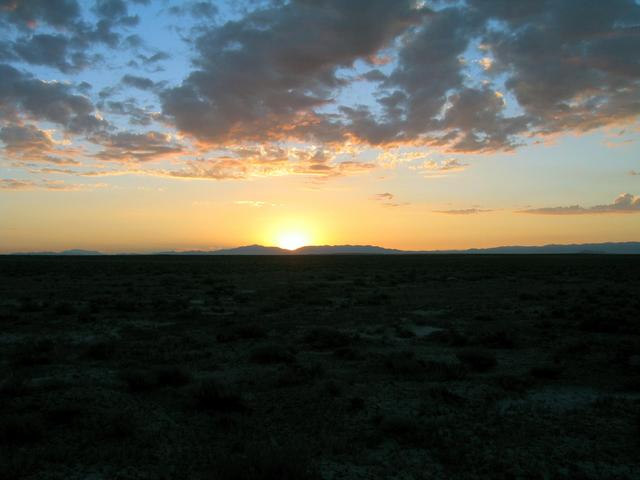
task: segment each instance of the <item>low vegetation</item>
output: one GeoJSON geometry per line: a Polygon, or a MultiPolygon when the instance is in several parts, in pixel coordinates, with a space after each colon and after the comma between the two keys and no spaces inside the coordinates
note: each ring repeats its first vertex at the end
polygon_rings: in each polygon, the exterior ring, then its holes
{"type": "Polygon", "coordinates": [[[640,258],[616,256],[444,256],[352,257],[100,257],[94,258],[0,257],[0,479],[22,480],[93,479],[297,480],[378,479],[542,479],[640,479],[640,298],[640,258]]]}

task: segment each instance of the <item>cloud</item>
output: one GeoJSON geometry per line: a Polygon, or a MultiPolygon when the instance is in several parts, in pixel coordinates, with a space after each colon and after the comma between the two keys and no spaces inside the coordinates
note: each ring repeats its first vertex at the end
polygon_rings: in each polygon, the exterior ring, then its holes
{"type": "Polygon", "coordinates": [[[56,68],[62,72],[67,73],[75,73],[95,63],[102,58],[98,55],[94,55],[88,56],[85,51],[76,50],[71,39],[66,36],[59,34],[34,34],[29,37],[22,37],[12,44],[13,52],[22,60],[30,64],[47,66],[56,68]]]}
{"type": "Polygon", "coordinates": [[[128,4],[122,0],[96,0],[92,9],[82,9],[81,4],[74,0],[0,0],[0,27],[10,25],[17,27],[20,36],[11,40],[9,36],[0,44],[0,58],[13,60],[17,58],[27,63],[55,68],[65,73],[75,73],[104,60],[101,55],[88,52],[94,46],[100,44],[113,48],[120,46],[137,49],[141,44],[141,37],[131,34],[122,42],[120,33],[115,30],[122,27],[127,28],[137,25],[139,18],[134,15],[128,15],[128,4]],[[88,18],[85,14],[91,10],[96,18],[88,18]],[[40,32],[43,26],[56,33],[40,32]]]}
{"type": "Polygon", "coordinates": [[[324,0],[319,2],[297,1],[256,10],[237,21],[230,21],[220,26],[206,29],[195,42],[197,56],[195,62],[196,68],[179,87],[166,89],[162,95],[163,110],[181,131],[211,143],[222,144],[232,141],[275,139],[288,135],[296,138],[336,139],[344,137],[326,119],[315,114],[313,109],[330,103],[333,91],[347,83],[336,71],[341,67],[349,67],[360,58],[367,58],[386,46],[409,26],[418,23],[424,12],[415,8],[412,1],[402,0],[391,2],[380,0],[355,1],[324,0]]]}
{"type": "Polygon", "coordinates": [[[590,207],[583,207],[579,205],[552,207],[538,208],[523,210],[516,213],[546,215],[580,215],[603,214],[613,214],[636,213],[640,213],[640,196],[633,195],[628,193],[622,193],[616,198],[612,204],[604,205],[598,205],[590,207]]]}
{"type": "Polygon", "coordinates": [[[143,90],[150,90],[154,88],[155,82],[148,78],[127,74],[122,77],[121,82],[125,85],[129,86],[143,90]]]}
{"type": "Polygon", "coordinates": [[[234,202],[237,205],[242,205],[249,206],[257,208],[262,208],[266,206],[271,207],[275,207],[280,205],[278,204],[263,201],[245,200],[239,200],[234,202]]]}
{"type": "Polygon", "coordinates": [[[80,18],[80,8],[76,0],[71,0],[0,0],[0,13],[2,20],[11,23],[20,28],[25,29],[33,28],[40,22],[56,28],[72,28],[80,18]]]}
{"type": "Polygon", "coordinates": [[[385,206],[394,207],[404,206],[410,204],[407,202],[396,202],[392,201],[397,197],[394,194],[387,192],[383,193],[375,194],[374,199],[376,200],[385,206]]]}
{"type": "Polygon", "coordinates": [[[293,175],[301,175],[311,177],[318,180],[322,180],[367,172],[375,168],[374,164],[356,161],[336,161],[335,154],[319,148],[286,148],[266,145],[261,147],[231,147],[227,149],[228,154],[212,158],[204,158],[186,161],[181,169],[173,170],[156,170],[151,173],[175,178],[224,180],[233,179],[244,179],[252,177],[259,177],[293,175]]]}
{"type": "Polygon", "coordinates": [[[169,13],[172,15],[190,15],[195,19],[212,19],[217,15],[218,9],[214,4],[209,1],[191,1],[187,2],[184,2],[177,6],[173,6],[169,8],[169,13]]]}
{"type": "Polygon", "coordinates": [[[196,42],[195,70],[177,87],[162,92],[163,110],[180,131],[207,143],[223,145],[233,141],[275,142],[279,140],[320,141],[333,144],[359,142],[371,145],[422,145],[452,152],[491,152],[515,149],[533,137],[572,131],[581,132],[634,120],[640,112],[640,65],[634,53],[640,49],[637,26],[640,21],[640,6],[634,0],[585,0],[578,3],[572,0],[530,2],[514,5],[503,0],[476,0],[440,3],[436,10],[418,9],[415,2],[351,2],[299,0],[256,9],[237,20],[206,28],[196,42]],[[353,80],[339,74],[340,67],[350,68],[357,59],[373,65],[391,53],[390,71],[372,70],[354,79],[375,82],[378,90],[370,105],[336,104],[337,94],[353,80]],[[465,55],[480,44],[482,57],[472,77],[465,55]],[[336,108],[330,113],[325,112],[328,105],[336,108]]]}
{"type": "Polygon", "coordinates": [[[130,98],[120,101],[110,100],[99,103],[100,108],[109,113],[119,115],[128,116],[128,120],[129,124],[137,126],[150,126],[154,121],[158,121],[162,119],[162,115],[158,112],[150,111],[144,108],[139,107],[134,98],[130,98]]]}
{"type": "Polygon", "coordinates": [[[417,165],[410,166],[409,168],[417,171],[428,177],[440,177],[445,176],[449,173],[463,171],[468,167],[468,164],[462,162],[455,158],[451,158],[441,161],[429,160],[417,165]]]}
{"type": "Polygon", "coordinates": [[[92,140],[104,147],[101,151],[95,154],[94,158],[105,161],[132,162],[143,162],[175,157],[185,152],[185,147],[174,141],[170,135],[154,131],[143,133],[138,133],[120,132],[113,134],[96,135],[92,140]]]}
{"type": "Polygon", "coordinates": [[[428,161],[422,164],[421,168],[424,170],[441,171],[460,171],[465,169],[469,165],[461,162],[458,159],[452,158],[451,159],[447,159],[441,162],[432,161],[428,161]]]}
{"type": "Polygon", "coordinates": [[[142,62],[143,64],[147,65],[151,65],[164,60],[171,58],[171,56],[166,52],[158,52],[154,54],[149,56],[141,54],[137,56],[142,62]]]}
{"type": "Polygon", "coordinates": [[[386,192],[384,193],[380,193],[375,195],[375,198],[378,200],[392,200],[396,197],[391,193],[386,192]]]}
{"type": "Polygon", "coordinates": [[[0,140],[4,145],[4,152],[6,157],[10,159],[22,162],[27,162],[31,161],[55,163],[61,165],[79,165],[78,161],[64,155],[76,154],[78,150],[68,147],[59,149],[57,144],[52,138],[50,133],[40,129],[30,124],[21,125],[11,124],[0,129],[0,140]]]}
{"type": "Polygon", "coordinates": [[[498,0],[433,1],[403,0],[307,0],[244,2],[230,13],[212,1],[175,2],[161,11],[191,17],[180,19],[194,26],[185,40],[193,62],[182,79],[167,71],[171,86],[150,72],[160,71],[170,54],[146,44],[147,28],[131,31],[140,22],[132,3],[149,5],[150,1],[100,0],[0,0],[0,128],[24,128],[21,144],[17,136],[4,143],[5,155],[19,161],[77,162],[78,155],[58,143],[50,143],[33,129],[56,129],[56,138],[92,142],[101,150],[90,159],[139,163],[166,158],[184,162],[158,174],[187,178],[241,178],[270,175],[302,175],[323,179],[372,171],[374,164],[351,157],[346,161],[338,154],[377,146],[379,165],[391,168],[403,163],[427,177],[440,177],[469,167],[460,160],[431,161],[433,151],[443,155],[508,151],[543,137],[635,122],[640,114],[640,34],[640,4],[635,0],[548,0],[513,2],[498,0]],[[115,72],[96,82],[95,92],[85,83],[74,85],[76,73],[91,67],[107,67],[115,72]],[[37,69],[41,79],[23,69],[35,66],[53,68],[59,72],[37,69]],[[117,125],[127,121],[131,127],[149,127],[118,132],[117,125]],[[118,69],[124,65],[145,70],[147,74],[118,69]],[[158,95],[131,94],[133,88],[158,95]]]}
{"type": "Polygon", "coordinates": [[[98,131],[107,127],[109,123],[98,116],[92,103],[86,96],[73,94],[73,88],[70,84],[53,81],[44,81],[34,78],[31,74],[22,72],[6,64],[0,64],[0,118],[6,121],[17,121],[22,117],[37,120],[45,120],[62,126],[70,133],[85,133],[98,131]]]}
{"type": "Polygon", "coordinates": [[[468,209],[462,209],[440,210],[436,210],[433,212],[438,213],[452,215],[472,215],[482,213],[490,212],[493,210],[485,209],[472,208],[468,209]]]}
{"type": "Polygon", "coordinates": [[[47,180],[33,181],[35,180],[22,180],[5,178],[0,180],[0,190],[13,191],[32,191],[36,190],[55,191],[79,191],[100,188],[105,188],[106,184],[69,184],[61,181],[47,180]]]}

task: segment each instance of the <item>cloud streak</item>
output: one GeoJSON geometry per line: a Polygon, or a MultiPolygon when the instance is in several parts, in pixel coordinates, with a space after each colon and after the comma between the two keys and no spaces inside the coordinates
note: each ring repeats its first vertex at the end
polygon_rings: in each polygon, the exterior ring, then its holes
{"type": "Polygon", "coordinates": [[[614,200],[612,204],[600,205],[589,207],[583,207],[579,205],[551,207],[537,208],[518,211],[520,213],[542,215],[586,215],[609,214],[627,214],[640,213],[640,196],[633,195],[628,193],[622,193],[614,200]]]}

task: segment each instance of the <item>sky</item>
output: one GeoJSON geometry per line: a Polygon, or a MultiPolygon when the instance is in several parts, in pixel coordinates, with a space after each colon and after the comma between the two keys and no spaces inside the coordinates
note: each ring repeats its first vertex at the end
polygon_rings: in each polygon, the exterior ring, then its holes
{"type": "Polygon", "coordinates": [[[221,1],[119,0],[0,0],[0,253],[81,248],[115,253],[224,248],[255,243],[293,248],[306,244],[371,244],[400,249],[454,249],[508,245],[640,241],[640,3],[636,0],[269,0],[221,1]]]}

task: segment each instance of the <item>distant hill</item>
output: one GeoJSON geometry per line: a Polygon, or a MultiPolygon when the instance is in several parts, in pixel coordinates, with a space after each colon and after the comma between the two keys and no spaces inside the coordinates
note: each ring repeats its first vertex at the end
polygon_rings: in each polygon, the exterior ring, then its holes
{"type": "MultiPolygon", "coordinates": [[[[227,249],[213,250],[169,251],[157,252],[156,255],[214,255],[218,256],[227,255],[293,256],[298,255],[384,255],[415,254],[640,254],[640,242],[627,242],[613,243],[582,244],[570,244],[566,245],[554,244],[539,246],[506,246],[478,249],[454,250],[434,250],[414,251],[391,249],[369,245],[335,245],[305,246],[293,251],[280,248],[257,245],[250,245],[227,249]]],[[[104,255],[100,252],[90,250],[72,249],[59,252],[32,252],[16,253],[12,255],[48,255],[79,256],[104,255]]]]}
{"type": "Polygon", "coordinates": [[[11,254],[13,255],[24,255],[45,256],[49,255],[66,256],[89,256],[102,255],[102,253],[98,251],[78,249],[71,249],[57,252],[48,251],[34,252],[19,252],[11,254]]]}
{"type": "Polygon", "coordinates": [[[366,245],[324,245],[322,246],[305,246],[293,251],[294,254],[299,255],[324,255],[347,254],[393,254],[412,253],[405,251],[385,248],[376,246],[366,245]]]}
{"type": "Polygon", "coordinates": [[[623,242],[619,243],[578,244],[552,244],[541,246],[506,246],[481,249],[454,250],[450,251],[432,252],[433,253],[453,253],[476,254],[640,254],[640,242],[623,242]]]}
{"type": "Polygon", "coordinates": [[[294,252],[277,247],[270,247],[258,245],[250,245],[248,246],[243,246],[235,248],[218,250],[207,252],[204,254],[215,255],[290,255],[294,252]]]}
{"type": "Polygon", "coordinates": [[[582,244],[559,245],[553,244],[542,246],[507,246],[479,249],[453,250],[433,250],[415,251],[391,249],[369,245],[335,245],[305,246],[292,251],[275,247],[267,247],[259,245],[251,245],[228,249],[208,251],[164,252],[166,254],[189,255],[314,255],[373,254],[395,255],[400,254],[640,254],[640,242],[625,242],[619,243],[582,244]]]}

